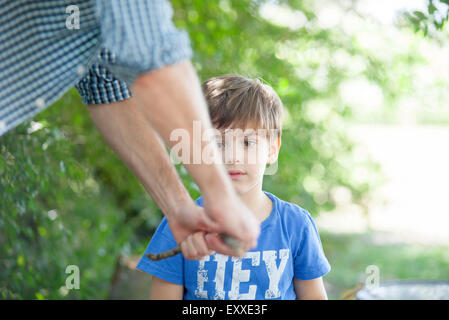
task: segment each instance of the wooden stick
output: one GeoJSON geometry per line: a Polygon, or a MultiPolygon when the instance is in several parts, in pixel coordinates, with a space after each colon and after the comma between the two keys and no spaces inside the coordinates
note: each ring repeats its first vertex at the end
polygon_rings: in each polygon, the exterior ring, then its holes
{"type": "MultiPolygon", "coordinates": [[[[245,252],[241,245],[240,241],[230,236],[226,235],[220,235],[223,241],[239,256],[243,256],[245,252]]],[[[177,254],[181,253],[181,251],[180,247],[177,247],[157,254],[154,254],[150,253],[146,254],[146,257],[153,261],[157,261],[165,259],[171,257],[175,256],[177,254]]]]}
{"type": "Polygon", "coordinates": [[[174,256],[179,253],[181,253],[181,251],[180,247],[177,247],[172,249],[156,254],[149,253],[145,255],[152,261],[157,261],[161,260],[174,256]]]}

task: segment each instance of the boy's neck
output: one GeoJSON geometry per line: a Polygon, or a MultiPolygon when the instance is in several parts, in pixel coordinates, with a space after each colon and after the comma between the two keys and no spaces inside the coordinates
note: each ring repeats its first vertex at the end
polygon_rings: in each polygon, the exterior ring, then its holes
{"type": "Polygon", "coordinates": [[[263,191],[260,187],[250,190],[243,194],[239,194],[240,198],[251,211],[260,222],[264,220],[270,215],[272,208],[273,204],[271,200],[263,191]]]}

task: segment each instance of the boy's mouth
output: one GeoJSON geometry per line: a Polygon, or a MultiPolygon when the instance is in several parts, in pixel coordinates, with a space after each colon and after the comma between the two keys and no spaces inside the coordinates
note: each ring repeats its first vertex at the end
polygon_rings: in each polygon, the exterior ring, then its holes
{"type": "Polygon", "coordinates": [[[247,174],[242,171],[238,170],[231,170],[229,171],[228,172],[228,173],[233,180],[238,179],[243,176],[247,174]]]}

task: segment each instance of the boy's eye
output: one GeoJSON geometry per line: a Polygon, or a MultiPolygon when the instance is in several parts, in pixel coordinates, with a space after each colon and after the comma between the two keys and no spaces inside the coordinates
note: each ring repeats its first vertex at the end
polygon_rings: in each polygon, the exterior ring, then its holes
{"type": "Polygon", "coordinates": [[[245,147],[250,147],[256,144],[256,142],[251,140],[246,140],[244,141],[245,147]]]}
{"type": "Polygon", "coordinates": [[[221,141],[217,141],[217,146],[220,148],[222,148],[226,145],[221,141]]]}
{"type": "MultiPolygon", "coordinates": [[[[244,146],[247,147],[251,147],[255,145],[256,143],[256,141],[249,140],[245,140],[244,142],[244,146]]],[[[220,148],[224,148],[226,144],[227,143],[223,140],[217,140],[216,143],[219,149],[220,148]]]]}

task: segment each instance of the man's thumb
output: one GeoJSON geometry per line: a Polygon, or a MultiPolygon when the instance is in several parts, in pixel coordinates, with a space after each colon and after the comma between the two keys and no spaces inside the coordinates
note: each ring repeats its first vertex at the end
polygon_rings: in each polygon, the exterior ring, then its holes
{"type": "Polygon", "coordinates": [[[198,227],[200,230],[205,231],[209,233],[219,233],[223,230],[222,229],[217,222],[213,221],[211,218],[206,215],[204,211],[202,211],[199,215],[198,227]]]}

